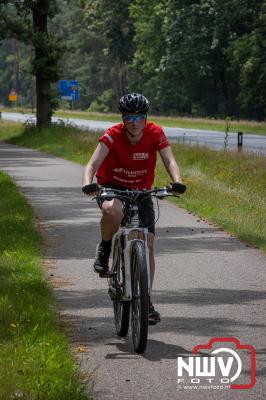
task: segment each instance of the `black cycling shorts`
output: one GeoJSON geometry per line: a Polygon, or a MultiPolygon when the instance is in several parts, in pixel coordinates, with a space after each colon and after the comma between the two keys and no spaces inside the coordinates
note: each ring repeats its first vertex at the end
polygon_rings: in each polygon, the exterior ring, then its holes
{"type": "MultiPolygon", "coordinates": [[[[140,226],[145,227],[147,228],[149,232],[155,234],[155,214],[152,199],[150,195],[146,196],[147,195],[140,195],[139,197],[138,195],[139,210],[140,226]]],[[[107,184],[101,185],[106,188],[110,188],[120,190],[125,190],[128,188],[124,187],[107,184]]],[[[97,202],[100,208],[101,208],[103,201],[107,201],[100,198],[96,200],[98,201],[97,202]]]]}

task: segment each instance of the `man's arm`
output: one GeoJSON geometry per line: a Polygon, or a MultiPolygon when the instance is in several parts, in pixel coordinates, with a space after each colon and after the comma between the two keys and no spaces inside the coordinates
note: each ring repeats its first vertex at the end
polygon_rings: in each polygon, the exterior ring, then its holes
{"type": "Polygon", "coordinates": [[[96,148],[91,158],[86,166],[84,170],[83,179],[83,186],[91,184],[93,180],[93,178],[97,170],[101,164],[108,154],[109,153],[109,149],[104,143],[100,142],[96,148]]]}
{"type": "Polygon", "coordinates": [[[168,173],[172,180],[172,182],[177,182],[182,183],[182,179],[181,177],[179,168],[175,160],[170,146],[169,146],[160,150],[159,152],[165,167],[168,173]]]}

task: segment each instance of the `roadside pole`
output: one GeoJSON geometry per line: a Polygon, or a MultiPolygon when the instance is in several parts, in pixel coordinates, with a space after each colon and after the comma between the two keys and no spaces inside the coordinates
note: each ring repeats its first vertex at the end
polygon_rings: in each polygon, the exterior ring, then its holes
{"type": "Polygon", "coordinates": [[[237,142],[238,150],[240,153],[243,149],[243,132],[238,132],[237,137],[237,142]]]}

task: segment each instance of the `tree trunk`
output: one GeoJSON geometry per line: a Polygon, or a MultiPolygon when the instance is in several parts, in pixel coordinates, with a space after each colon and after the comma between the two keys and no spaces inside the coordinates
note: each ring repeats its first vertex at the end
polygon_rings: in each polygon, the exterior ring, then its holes
{"type": "Polygon", "coordinates": [[[20,91],[19,70],[19,51],[17,39],[13,38],[12,44],[13,46],[14,64],[14,88],[17,94],[18,96],[20,91]]]}
{"type": "Polygon", "coordinates": [[[119,98],[123,95],[125,94],[127,85],[127,64],[124,62],[119,62],[118,65],[118,96],[119,98]]]}
{"type": "Polygon", "coordinates": [[[52,113],[50,101],[50,93],[51,89],[50,86],[50,82],[46,79],[43,78],[41,74],[36,74],[36,95],[37,101],[36,99],[37,121],[37,127],[40,128],[47,126],[51,124],[51,119],[52,113]]]}
{"type": "Polygon", "coordinates": [[[47,62],[48,50],[47,44],[49,40],[48,34],[47,23],[50,0],[36,0],[35,6],[33,8],[33,25],[35,38],[35,62],[36,92],[37,102],[36,106],[37,110],[37,127],[40,128],[51,124],[52,109],[51,104],[51,89],[50,80],[45,67],[47,62]]]}

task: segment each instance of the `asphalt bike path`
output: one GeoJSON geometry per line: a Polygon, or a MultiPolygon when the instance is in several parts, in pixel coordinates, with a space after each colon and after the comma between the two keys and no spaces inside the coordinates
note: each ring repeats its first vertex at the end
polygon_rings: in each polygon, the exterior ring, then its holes
{"type": "MultiPolygon", "coordinates": [[[[160,201],[160,219],[156,227],[156,263],[157,267],[153,293],[153,300],[162,317],[161,323],[149,328],[149,339],[147,349],[143,355],[134,354],[130,333],[127,339],[119,339],[115,333],[112,305],[107,292],[107,282],[92,271],[95,249],[99,236],[99,223],[100,213],[96,204],[81,193],[81,180],[83,169],[80,165],[33,150],[0,143],[0,169],[9,174],[21,189],[37,213],[46,245],[46,266],[62,316],[67,322],[70,328],[72,343],[77,352],[81,370],[91,377],[88,387],[96,400],[131,399],[173,400],[182,399],[232,399],[251,400],[264,399],[266,391],[266,353],[265,314],[266,306],[265,273],[266,259],[264,253],[249,247],[224,232],[166,201],[160,201]],[[212,380],[209,385],[204,376],[200,380],[201,388],[193,386],[188,379],[187,373],[183,370],[186,386],[177,382],[177,357],[182,357],[187,364],[192,350],[196,345],[207,344],[211,338],[237,338],[241,343],[254,346],[256,350],[256,385],[251,389],[239,390],[211,388],[212,380]]],[[[251,371],[249,355],[247,351],[242,358],[241,384],[249,383],[251,371]]],[[[200,350],[201,355],[207,354],[200,350]]]]}

